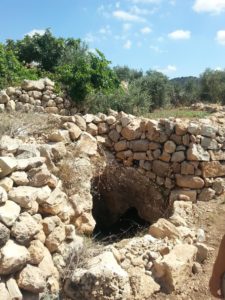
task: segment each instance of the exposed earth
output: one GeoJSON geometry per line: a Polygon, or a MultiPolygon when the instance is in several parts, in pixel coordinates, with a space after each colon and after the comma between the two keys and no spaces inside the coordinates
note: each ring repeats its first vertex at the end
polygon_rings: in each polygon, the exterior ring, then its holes
{"type": "MultiPolygon", "coordinates": [[[[208,257],[202,265],[202,270],[200,273],[191,275],[190,280],[187,281],[185,287],[183,288],[181,293],[177,292],[169,295],[166,295],[162,293],[156,295],[151,299],[174,300],[176,299],[179,300],[183,299],[188,300],[203,300],[219,299],[211,294],[209,287],[209,282],[214,270],[214,265],[218,255],[219,249],[225,253],[225,248],[220,249],[221,241],[225,233],[225,201],[224,197],[218,197],[218,200],[213,200],[209,202],[198,202],[196,205],[196,217],[194,221],[196,226],[203,229],[206,234],[206,241],[207,245],[213,248],[209,253],[208,257]]],[[[217,280],[213,285],[214,288],[216,288],[216,284],[220,284],[217,280]]]]}

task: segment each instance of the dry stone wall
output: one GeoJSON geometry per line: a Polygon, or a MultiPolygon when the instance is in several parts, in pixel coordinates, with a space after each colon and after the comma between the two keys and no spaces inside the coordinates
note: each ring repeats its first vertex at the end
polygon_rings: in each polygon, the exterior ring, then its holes
{"type": "Polygon", "coordinates": [[[21,86],[17,87],[8,87],[7,89],[0,91],[0,112],[8,111],[9,112],[17,111],[28,112],[32,111],[41,113],[43,112],[60,114],[65,115],[70,114],[72,110],[76,111],[72,106],[72,102],[65,96],[59,95],[54,92],[54,82],[47,78],[45,78],[37,81],[25,80],[22,82],[21,86]]]}
{"type": "MultiPolygon", "coordinates": [[[[206,234],[193,225],[194,202],[198,200],[209,200],[218,195],[224,193],[225,162],[225,122],[222,115],[209,119],[193,121],[174,119],[151,120],[111,111],[107,115],[100,113],[96,115],[92,114],[63,116],[56,114],[52,116],[60,126],[38,140],[28,134],[17,137],[2,136],[0,143],[0,299],[38,299],[47,294],[57,298],[64,284],[65,293],[72,299],[135,300],[147,299],[162,289],[168,292],[181,288],[188,277],[206,258],[210,250],[204,243],[206,234]],[[81,266],[77,266],[74,254],[82,255],[86,251],[82,234],[92,234],[95,224],[92,214],[93,202],[91,193],[92,160],[101,161],[103,171],[111,161],[117,161],[116,166],[124,171],[123,184],[135,175],[142,179],[130,181],[135,187],[135,193],[139,192],[140,196],[132,198],[132,203],[126,203],[135,207],[146,220],[154,211],[154,205],[170,199],[173,213],[168,220],[158,217],[156,223],[151,225],[147,234],[142,237],[125,240],[110,246],[102,247],[99,253],[95,253],[81,266]],[[69,193],[65,190],[62,180],[57,172],[68,154],[70,154],[70,176],[77,186],[69,193]],[[144,200],[142,201],[144,183],[147,187],[144,200]],[[151,202],[152,197],[156,203],[151,202]],[[64,272],[69,271],[69,275],[64,272]]],[[[4,91],[0,97],[8,100],[4,104],[4,110],[10,101],[4,91]]],[[[129,189],[122,200],[131,198],[129,189]]],[[[122,203],[112,202],[114,209],[122,203]]],[[[118,185],[121,183],[118,172],[118,185]]],[[[43,83],[45,88],[51,84],[43,83]]]]}

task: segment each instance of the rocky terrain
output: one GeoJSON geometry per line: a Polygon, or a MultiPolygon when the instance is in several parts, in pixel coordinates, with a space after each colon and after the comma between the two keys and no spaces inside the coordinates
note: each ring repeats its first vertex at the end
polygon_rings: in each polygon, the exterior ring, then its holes
{"type": "Polygon", "coordinates": [[[213,248],[207,244],[206,235],[200,223],[195,221],[199,213],[198,203],[223,197],[225,185],[225,134],[223,114],[218,113],[207,119],[195,120],[168,119],[152,120],[110,111],[108,115],[100,113],[96,115],[87,114],[83,116],[75,114],[73,110],[64,111],[71,106],[65,101],[58,103],[58,97],[53,90],[54,84],[46,78],[37,82],[25,81],[20,88],[10,88],[0,93],[1,120],[4,129],[9,116],[15,121],[28,118],[31,123],[23,129],[24,123],[18,131],[3,130],[0,143],[0,299],[56,299],[59,295],[62,299],[89,300],[128,300],[149,299],[158,295],[180,293],[186,295],[184,285],[192,275],[201,273],[203,263],[207,260],[213,248]],[[129,208],[135,208],[139,216],[149,224],[147,231],[133,237],[106,244],[97,241],[91,237],[96,225],[111,227],[129,208]],[[32,125],[37,122],[38,126],[34,131],[32,125]],[[48,115],[42,112],[55,113],[48,115]]]}

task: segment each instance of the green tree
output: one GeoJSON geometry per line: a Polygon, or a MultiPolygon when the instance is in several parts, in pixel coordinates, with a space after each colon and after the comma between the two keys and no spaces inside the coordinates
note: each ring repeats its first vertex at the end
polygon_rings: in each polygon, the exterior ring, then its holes
{"type": "Polygon", "coordinates": [[[206,69],[204,73],[200,76],[201,97],[202,101],[207,101],[215,103],[219,103],[220,102],[224,104],[225,104],[225,71],[206,69]]]}
{"type": "Polygon", "coordinates": [[[142,70],[138,70],[132,69],[127,66],[118,66],[114,67],[114,70],[117,75],[117,76],[121,82],[122,81],[131,82],[137,79],[142,77],[143,76],[143,72],[142,70]]]}
{"type": "Polygon", "coordinates": [[[1,44],[0,45],[0,88],[4,88],[11,85],[15,85],[20,83],[23,79],[37,79],[38,77],[36,70],[27,69],[20,63],[15,55],[12,50],[7,50],[5,46],[1,44]]]}

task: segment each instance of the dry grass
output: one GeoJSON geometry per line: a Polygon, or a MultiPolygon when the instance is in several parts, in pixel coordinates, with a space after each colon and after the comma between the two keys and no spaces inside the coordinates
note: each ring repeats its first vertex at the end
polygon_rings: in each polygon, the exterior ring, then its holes
{"type": "Polygon", "coordinates": [[[144,117],[151,118],[149,119],[162,118],[167,118],[171,117],[180,118],[187,118],[192,119],[199,118],[204,118],[210,115],[210,113],[208,112],[203,111],[191,110],[188,108],[176,108],[172,109],[163,109],[155,110],[154,112],[145,114],[144,117]]]}
{"type": "Polygon", "coordinates": [[[4,135],[9,135],[12,137],[24,135],[36,135],[38,136],[49,133],[60,126],[60,123],[58,119],[52,115],[48,114],[42,114],[31,112],[27,113],[17,112],[12,113],[0,113],[0,139],[4,135]]]}

